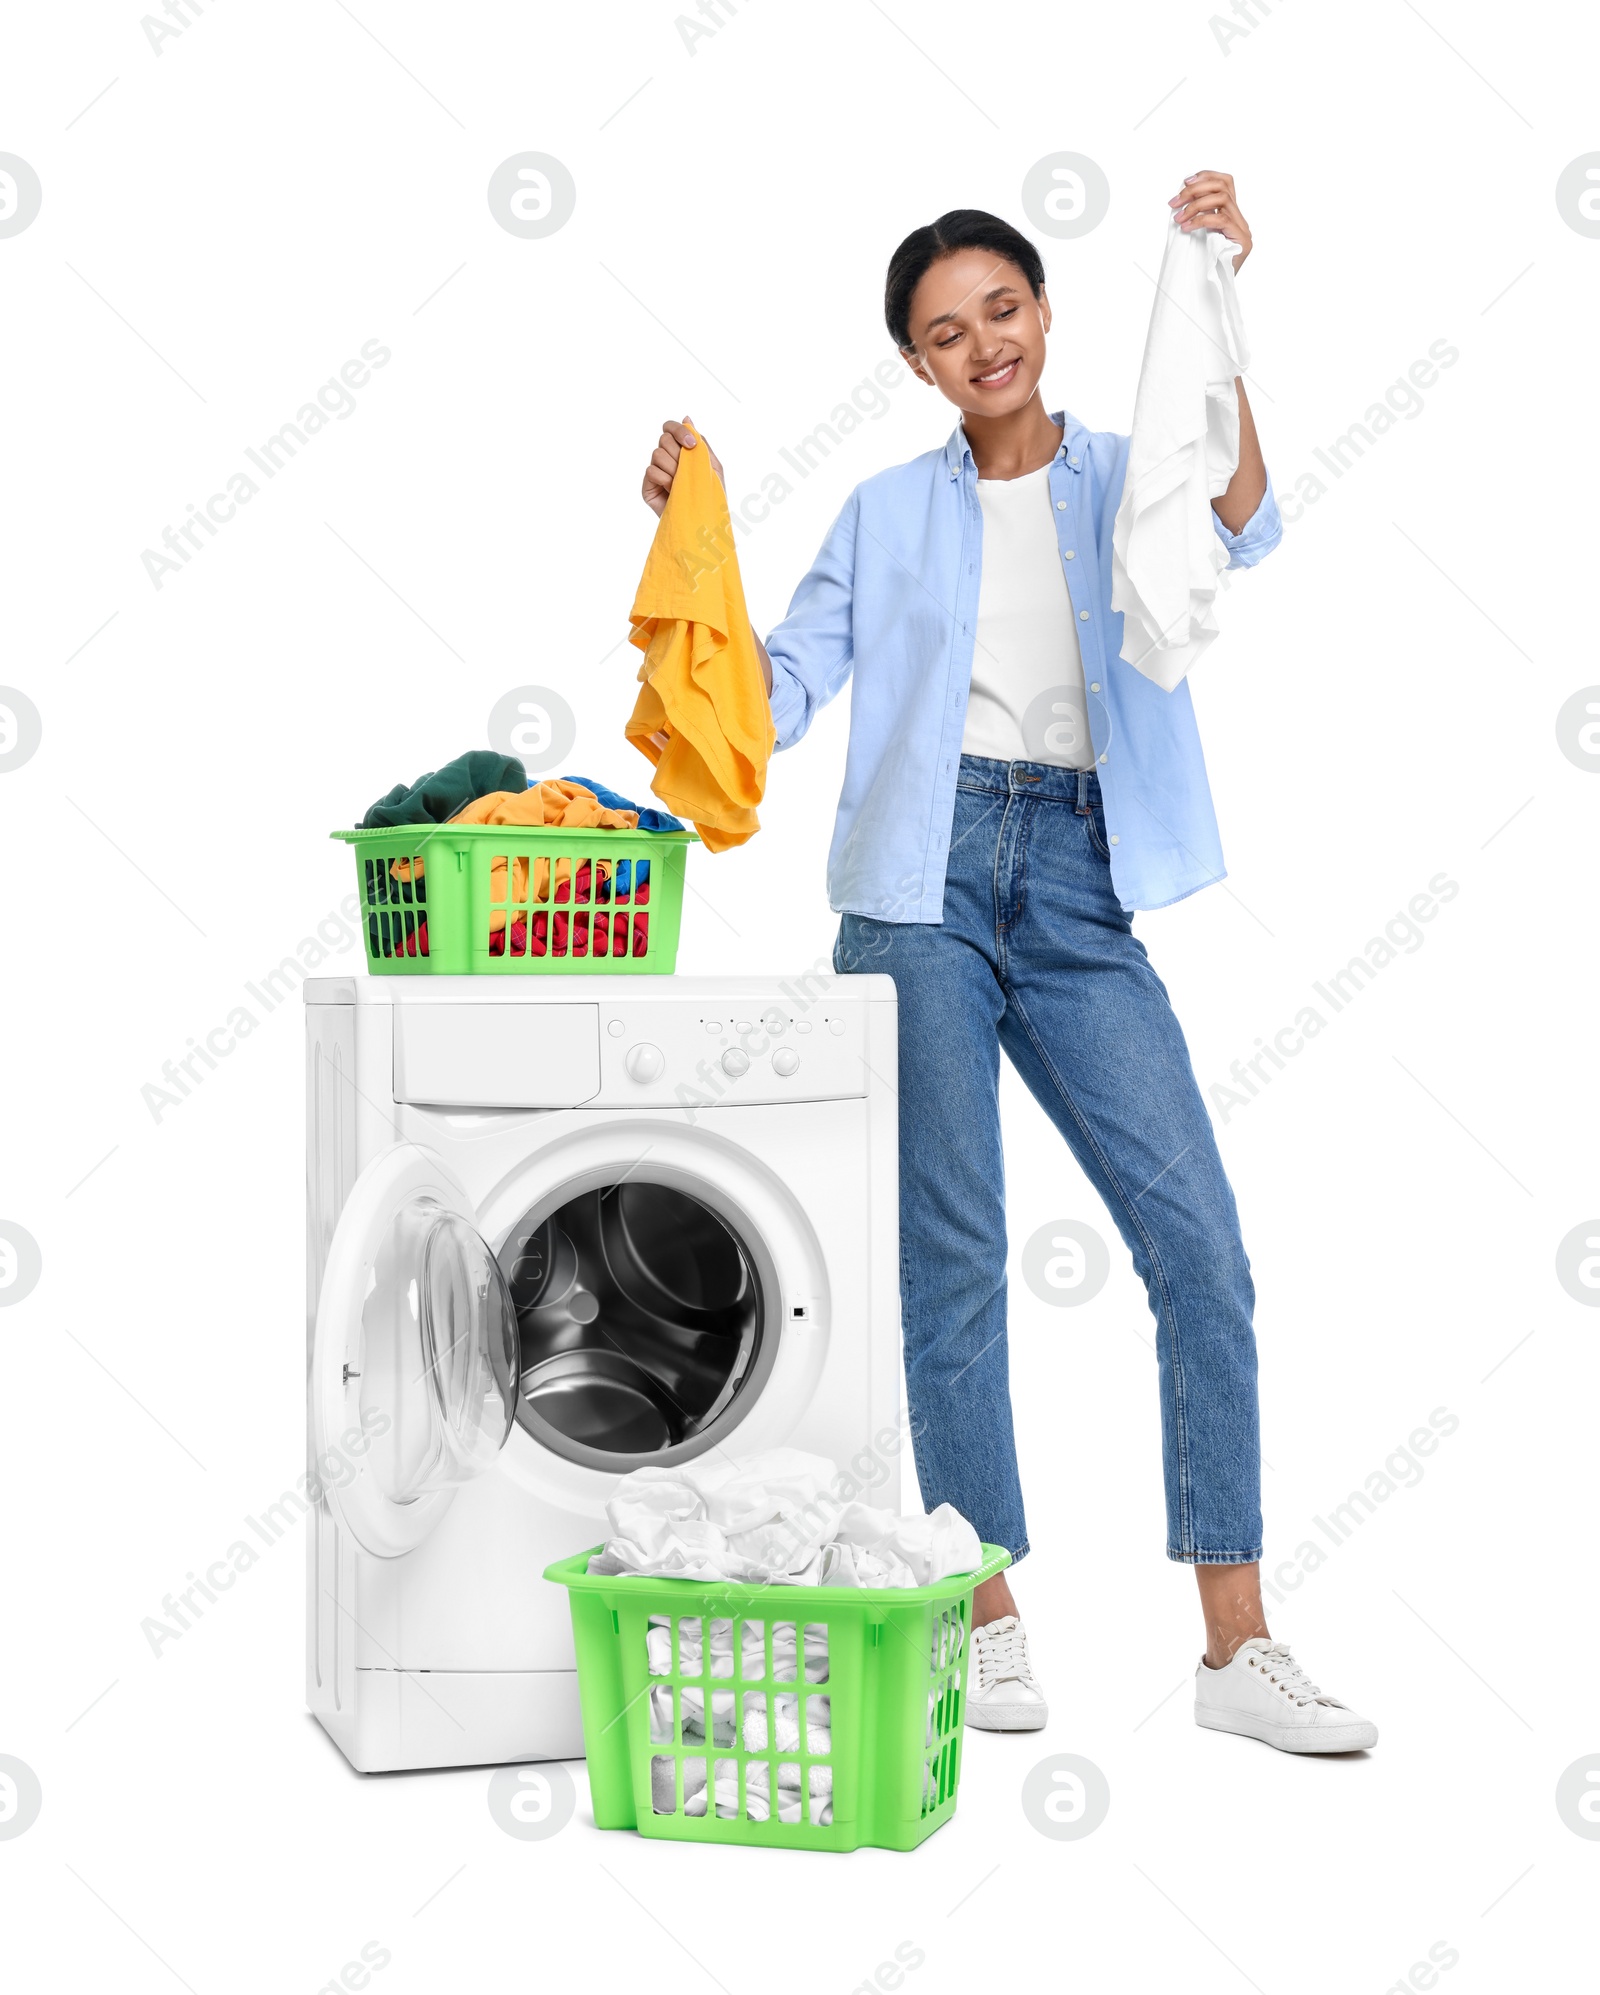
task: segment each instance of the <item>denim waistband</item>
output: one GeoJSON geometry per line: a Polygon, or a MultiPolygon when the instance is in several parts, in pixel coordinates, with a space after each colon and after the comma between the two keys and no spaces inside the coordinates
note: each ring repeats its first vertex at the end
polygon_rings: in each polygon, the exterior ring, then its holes
{"type": "Polygon", "coordinates": [[[1094,769],[1079,770],[1040,762],[1020,761],[1007,762],[963,753],[960,758],[958,788],[1000,795],[1021,796],[1085,806],[1101,806],[1102,800],[1098,775],[1094,769]]]}

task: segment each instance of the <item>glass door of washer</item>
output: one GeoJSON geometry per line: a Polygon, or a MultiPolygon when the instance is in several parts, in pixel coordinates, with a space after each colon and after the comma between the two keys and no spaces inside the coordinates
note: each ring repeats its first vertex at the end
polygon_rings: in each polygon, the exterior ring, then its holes
{"type": "Polygon", "coordinates": [[[313,1471],[334,1510],[366,1551],[395,1557],[423,1542],[461,1486],[494,1465],[515,1421],[520,1363],[517,1317],[501,1267],[476,1228],[473,1204],[442,1160],[420,1146],[402,1143],[375,1160],[355,1183],[330,1244],[319,1301],[310,1379],[313,1471]]]}

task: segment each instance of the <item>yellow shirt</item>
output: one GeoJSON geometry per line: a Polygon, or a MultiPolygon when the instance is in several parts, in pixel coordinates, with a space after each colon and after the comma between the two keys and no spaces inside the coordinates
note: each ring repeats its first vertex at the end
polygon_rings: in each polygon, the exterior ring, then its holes
{"type": "Polygon", "coordinates": [[[631,642],[646,654],[638,674],[641,687],[625,736],[657,765],[651,788],[668,809],[689,819],[712,852],[744,843],[755,833],[775,734],[755,640],[747,615],[726,498],[704,441],[683,451],[633,604],[631,642]]]}

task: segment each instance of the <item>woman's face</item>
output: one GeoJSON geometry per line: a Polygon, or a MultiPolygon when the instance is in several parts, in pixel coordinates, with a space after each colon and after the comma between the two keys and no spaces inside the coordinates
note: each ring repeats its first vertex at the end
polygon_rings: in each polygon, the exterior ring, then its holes
{"type": "Polygon", "coordinates": [[[909,311],[912,344],[903,351],[914,372],[967,415],[994,416],[1012,413],[1029,403],[1042,376],[1051,313],[1044,292],[1035,300],[1024,273],[1012,262],[980,249],[964,249],[938,261],[920,278],[909,311]]]}

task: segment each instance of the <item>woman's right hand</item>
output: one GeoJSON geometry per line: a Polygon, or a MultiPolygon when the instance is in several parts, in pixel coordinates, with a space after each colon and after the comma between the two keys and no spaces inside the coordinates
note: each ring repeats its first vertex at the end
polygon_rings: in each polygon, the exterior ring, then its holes
{"type": "Polygon", "coordinates": [[[681,452],[685,448],[705,447],[710,453],[711,465],[719,481],[723,481],[723,467],[709,445],[686,426],[687,418],[683,424],[666,420],[657,446],[647,466],[642,485],[642,497],[658,517],[662,514],[675,477],[681,452]]]}

